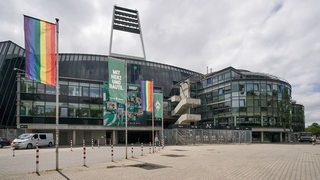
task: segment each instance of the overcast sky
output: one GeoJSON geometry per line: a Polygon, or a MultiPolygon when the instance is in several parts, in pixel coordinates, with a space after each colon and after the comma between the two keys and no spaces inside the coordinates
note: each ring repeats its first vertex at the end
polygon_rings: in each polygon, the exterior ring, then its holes
{"type": "MultiPolygon", "coordinates": [[[[238,69],[245,69],[251,71],[271,74],[287,80],[292,86],[292,99],[305,106],[305,113],[306,125],[316,122],[320,125],[320,20],[320,0],[223,0],[208,0],[204,1],[198,0],[152,0],[113,1],[109,0],[24,0],[0,0],[0,41],[11,40],[24,48],[23,19],[23,14],[54,22],[56,18],[60,18],[59,51],[67,53],[83,53],[108,55],[111,27],[113,5],[116,5],[138,10],[141,22],[147,60],[173,65],[206,74],[208,67],[215,71],[231,66],[238,69]]],[[[142,56],[142,51],[139,36],[114,31],[114,40],[112,52],[142,56]]]]}

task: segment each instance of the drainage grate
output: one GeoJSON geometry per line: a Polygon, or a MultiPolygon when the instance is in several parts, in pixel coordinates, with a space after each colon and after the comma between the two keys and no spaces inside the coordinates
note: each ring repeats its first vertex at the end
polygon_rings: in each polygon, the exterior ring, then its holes
{"type": "Polygon", "coordinates": [[[162,155],[162,156],[175,157],[187,157],[185,155],[181,155],[173,154],[165,154],[167,155],[162,155]]]}
{"type": "Polygon", "coordinates": [[[147,170],[151,170],[163,168],[167,168],[169,166],[165,166],[156,164],[146,163],[142,163],[144,164],[140,164],[128,165],[130,167],[136,167],[141,168],[147,170]]]}

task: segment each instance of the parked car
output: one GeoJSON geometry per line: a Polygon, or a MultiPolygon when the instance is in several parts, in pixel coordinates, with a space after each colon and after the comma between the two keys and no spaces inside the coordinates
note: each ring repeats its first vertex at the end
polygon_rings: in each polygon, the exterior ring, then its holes
{"type": "Polygon", "coordinates": [[[39,147],[43,147],[47,146],[50,147],[54,145],[53,133],[26,133],[24,134],[22,134],[18,137],[12,141],[12,147],[16,148],[17,149],[30,149],[36,147],[36,143],[37,145],[37,142],[39,147]]]}
{"type": "Polygon", "coordinates": [[[10,146],[11,143],[10,140],[7,139],[3,137],[0,137],[0,148],[3,148],[5,146],[10,146]]]}

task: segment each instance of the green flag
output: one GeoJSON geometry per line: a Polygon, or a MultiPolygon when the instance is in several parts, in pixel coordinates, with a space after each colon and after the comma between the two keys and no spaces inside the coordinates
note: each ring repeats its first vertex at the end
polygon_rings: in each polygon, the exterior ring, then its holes
{"type": "Polygon", "coordinates": [[[125,104],[125,99],[126,101],[125,94],[125,86],[126,88],[124,74],[125,69],[124,62],[118,59],[114,58],[108,57],[108,62],[109,82],[109,92],[110,98],[109,96],[110,101],[114,101],[121,104],[125,104]]]}
{"type": "Polygon", "coordinates": [[[153,96],[153,101],[154,105],[153,103],[154,117],[157,118],[162,118],[163,115],[162,114],[163,110],[162,112],[163,104],[163,95],[159,93],[154,93],[153,96]]]}

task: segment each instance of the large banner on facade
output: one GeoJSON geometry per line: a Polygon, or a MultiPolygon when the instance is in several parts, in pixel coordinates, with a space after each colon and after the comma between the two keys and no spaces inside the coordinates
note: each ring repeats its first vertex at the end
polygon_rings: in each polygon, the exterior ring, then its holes
{"type": "Polygon", "coordinates": [[[126,100],[125,96],[125,92],[126,84],[124,70],[125,72],[125,66],[124,62],[118,59],[114,58],[108,57],[108,62],[109,82],[109,96],[110,101],[113,101],[121,104],[125,104],[125,100],[126,100]]]}
{"type": "Polygon", "coordinates": [[[159,93],[154,93],[153,96],[153,107],[154,117],[157,118],[162,118],[163,114],[162,107],[163,109],[163,95],[159,93]]]}

